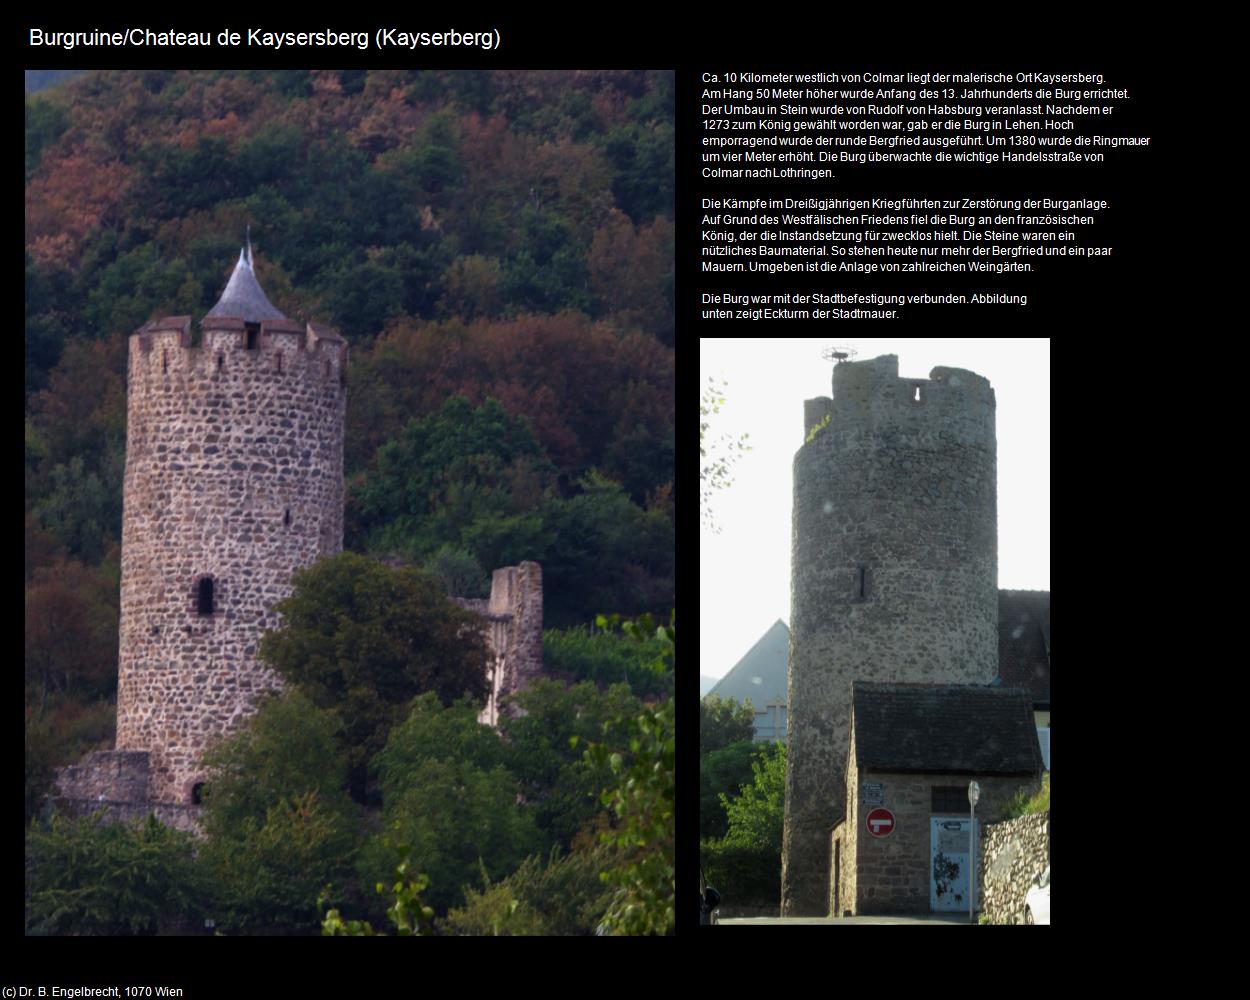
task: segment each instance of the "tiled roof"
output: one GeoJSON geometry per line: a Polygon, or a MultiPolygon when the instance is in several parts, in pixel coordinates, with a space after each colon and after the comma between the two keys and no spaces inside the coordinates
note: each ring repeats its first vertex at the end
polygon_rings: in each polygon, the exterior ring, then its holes
{"type": "Polygon", "coordinates": [[[980,686],[876,683],[856,681],[853,686],[853,722],[857,764],[861,770],[904,772],[939,772],[969,774],[1040,774],[1041,761],[1030,696],[1021,689],[980,686]]]}
{"type": "Polygon", "coordinates": [[[1034,704],[1050,706],[1050,591],[999,590],[999,675],[1002,686],[1023,688],[1029,692],[1034,704]]]}

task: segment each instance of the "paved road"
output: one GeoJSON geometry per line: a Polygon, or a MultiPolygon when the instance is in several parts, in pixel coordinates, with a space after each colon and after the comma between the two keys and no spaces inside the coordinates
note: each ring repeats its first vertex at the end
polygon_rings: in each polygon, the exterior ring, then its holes
{"type": "Polygon", "coordinates": [[[834,926],[868,924],[929,924],[968,925],[968,916],[964,914],[930,914],[911,916],[865,916],[834,918],[803,917],[793,918],[768,917],[723,919],[719,921],[720,925],[741,925],[754,926],[777,925],[830,925],[834,926]]]}

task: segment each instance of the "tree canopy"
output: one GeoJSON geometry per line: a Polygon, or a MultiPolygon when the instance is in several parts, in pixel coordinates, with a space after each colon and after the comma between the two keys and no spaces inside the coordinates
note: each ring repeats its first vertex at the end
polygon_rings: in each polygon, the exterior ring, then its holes
{"type": "Polygon", "coordinates": [[[333,713],[342,724],[356,795],[363,794],[365,766],[385,744],[391,728],[406,715],[409,702],[420,693],[432,692],[446,705],[465,697],[485,702],[487,653],[475,616],[448,601],[437,581],[415,569],[390,567],[360,555],[344,551],[295,574],[293,593],[275,607],[283,616],[282,628],[263,636],[258,655],[303,690],[314,704],[333,713]]]}

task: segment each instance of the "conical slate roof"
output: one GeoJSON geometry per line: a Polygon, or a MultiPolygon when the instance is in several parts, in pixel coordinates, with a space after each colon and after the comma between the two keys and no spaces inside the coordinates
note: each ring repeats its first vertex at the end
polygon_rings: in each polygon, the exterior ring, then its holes
{"type": "Polygon", "coordinates": [[[242,318],[245,323],[259,323],[265,320],[286,320],[285,316],[272,305],[257,282],[253,271],[250,242],[250,237],[247,247],[241,251],[239,260],[220,299],[205,317],[227,317],[242,318]]]}

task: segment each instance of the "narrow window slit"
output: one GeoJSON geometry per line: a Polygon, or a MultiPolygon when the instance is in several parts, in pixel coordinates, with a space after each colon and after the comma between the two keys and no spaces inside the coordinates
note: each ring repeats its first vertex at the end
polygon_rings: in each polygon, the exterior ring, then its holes
{"type": "Polygon", "coordinates": [[[197,595],[197,613],[201,615],[212,615],[214,611],[214,581],[209,577],[204,577],[199,580],[197,595]]]}

